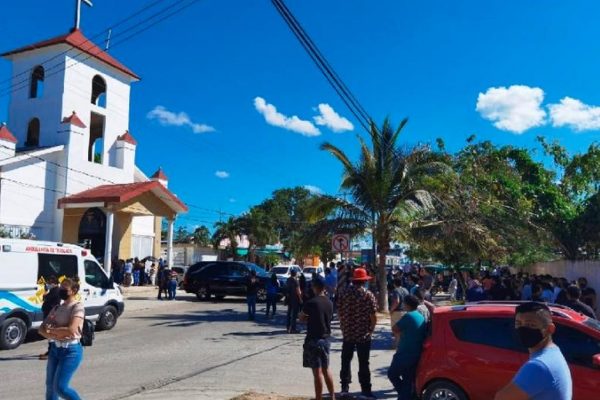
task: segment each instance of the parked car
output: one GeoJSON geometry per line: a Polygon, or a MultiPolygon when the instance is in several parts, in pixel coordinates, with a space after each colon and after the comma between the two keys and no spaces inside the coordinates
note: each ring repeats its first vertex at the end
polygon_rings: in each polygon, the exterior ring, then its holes
{"type": "MultiPolygon", "coordinates": [[[[493,399],[497,391],[510,382],[520,367],[528,358],[528,351],[517,342],[514,333],[514,318],[517,302],[480,302],[460,306],[438,307],[434,312],[428,338],[424,343],[423,351],[417,372],[416,387],[423,400],[431,400],[443,398],[461,400],[484,400],[493,399]]],[[[600,322],[582,315],[564,306],[552,305],[550,307],[557,329],[552,339],[560,348],[570,367],[573,380],[573,400],[586,400],[596,398],[600,392],[600,322]]]]}
{"type": "Polygon", "coordinates": [[[273,267],[269,272],[270,274],[275,273],[280,284],[280,288],[284,288],[287,282],[287,279],[291,276],[291,272],[294,270],[298,274],[302,273],[301,267],[297,265],[277,265],[273,267]]]}
{"type": "Polygon", "coordinates": [[[325,277],[324,269],[321,267],[309,266],[305,266],[302,271],[307,281],[313,280],[312,279],[313,272],[314,273],[318,273],[316,274],[323,276],[321,277],[325,277]]]}
{"type": "Polygon", "coordinates": [[[266,284],[270,275],[262,268],[254,264],[246,262],[228,261],[213,261],[197,266],[197,264],[190,267],[184,279],[183,288],[187,293],[195,293],[200,300],[208,300],[214,295],[216,299],[221,299],[227,296],[246,296],[246,282],[251,270],[255,271],[260,283],[260,287],[257,294],[257,299],[260,303],[266,301],[266,284]]]}

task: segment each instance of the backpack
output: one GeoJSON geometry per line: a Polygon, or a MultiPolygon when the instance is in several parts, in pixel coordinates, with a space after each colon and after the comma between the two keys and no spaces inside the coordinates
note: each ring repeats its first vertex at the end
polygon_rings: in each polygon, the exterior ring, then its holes
{"type": "Polygon", "coordinates": [[[95,326],[93,322],[88,319],[84,319],[82,332],[80,342],[82,346],[92,346],[94,338],[95,338],[95,326]]]}

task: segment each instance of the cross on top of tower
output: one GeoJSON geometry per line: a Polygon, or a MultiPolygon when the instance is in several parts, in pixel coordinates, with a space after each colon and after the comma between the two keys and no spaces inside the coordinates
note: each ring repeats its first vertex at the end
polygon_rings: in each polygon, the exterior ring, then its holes
{"type": "Polygon", "coordinates": [[[81,3],[83,2],[87,5],[91,7],[93,6],[91,0],[75,0],[76,4],[75,18],[74,29],[79,29],[80,25],[81,17],[81,3]]]}

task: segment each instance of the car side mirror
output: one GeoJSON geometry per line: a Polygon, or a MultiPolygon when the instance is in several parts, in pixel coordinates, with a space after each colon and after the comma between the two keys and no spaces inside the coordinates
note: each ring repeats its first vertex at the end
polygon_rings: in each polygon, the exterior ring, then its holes
{"type": "Polygon", "coordinates": [[[599,354],[595,354],[592,359],[592,362],[595,367],[600,368],[600,352],[599,354]]]}

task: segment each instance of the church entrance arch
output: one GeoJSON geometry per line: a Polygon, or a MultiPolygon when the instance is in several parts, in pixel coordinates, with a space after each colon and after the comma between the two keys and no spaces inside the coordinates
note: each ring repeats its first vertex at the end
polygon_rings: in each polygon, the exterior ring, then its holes
{"type": "Polygon", "coordinates": [[[85,248],[89,248],[91,252],[96,258],[100,258],[104,257],[106,242],[106,215],[100,208],[90,208],[85,211],[80,222],[78,234],[78,243],[83,244],[85,248]]]}

